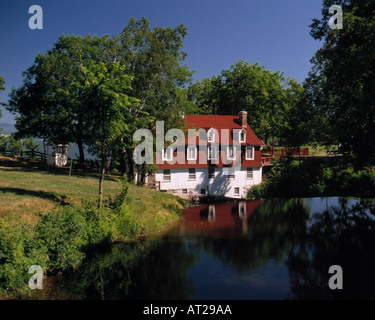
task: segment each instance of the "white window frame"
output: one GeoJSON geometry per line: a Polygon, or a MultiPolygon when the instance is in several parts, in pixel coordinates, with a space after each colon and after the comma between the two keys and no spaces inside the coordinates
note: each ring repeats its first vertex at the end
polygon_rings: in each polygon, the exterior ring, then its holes
{"type": "Polygon", "coordinates": [[[215,130],[212,128],[208,130],[207,133],[207,142],[215,142],[215,130]]]}
{"type": "Polygon", "coordinates": [[[188,180],[196,180],[196,169],[194,168],[189,168],[188,171],[188,180]],[[194,173],[191,173],[190,170],[194,170],[194,173]]]}
{"type": "Polygon", "coordinates": [[[188,146],[187,149],[187,160],[197,160],[197,148],[194,146],[188,146]],[[192,158],[189,157],[189,150],[194,150],[194,157],[192,158]]]}
{"type": "Polygon", "coordinates": [[[213,146],[208,146],[207,149],[207,159],[210,160],[217,160],[218,153],[217,148],[217,146],[215,145],[211,145],[213,146]],[[212,157],[213,152],[212,151],[213,148],[215,150],[214,155],[216,156],[212,157]]]}
{"type": "MultiPolygon", "coordinates": [[[[172,161],[173,155],[173,149],[172,149],[168,147],[166,149],[165,147],[162,151],[162,157],[163,161],[172,161]],[[167,157],[166,156],[166,151],[169,152],[169,156],[170,156],[169,158],[167,157]]],[[[167,154],[168,156],[168,153],[167,154]]]]}
{"type": "Polygon", "coordinates": [[[237,152],[236,146],[227,146],[227,159],[230,160],[236,160],[236,150],[237,152]],[[233,148],[233,157],[231,157],[229,156],[229,152],[230,148],[233,148]]]}
{"type": "Polygon", "coordinates": [[[231,173],[228,172],[227,176],[229,180],[230,179],[235,179],[235,172],[234,171],[231,173]]]}
{"type": "Polygon", "coordinates": [[[236,196],[240,196],[240,187],[234,187],[233,195],[236,196]],[[238,193],[236,193],[236,189],[238,189],[238,193]]]}
{"type": "Polygon", "coordinates": [[[255,151],[254,147],[250,146],[246,146],[245,149],[245,159],[248,160],[254,160],[254,149],[255,151]],[[248,157],[247,151],[249,151],[247,150],[251,149],[252,157],[248,157]]]}
{"type": "Polygon", "coordinates": [[[247,167],[246,170],[246,179],[249,180],[253,180],[254,178],[254,172],[253,168],[249,167],[247,167]],[[249,172],[251,172],[251,177],[249,177],[249,172]]]}
{"type": "Polygon", "coordinates": [[[246,142],[246,132],[243,128],[240,132],[239,130],[239,142],[242,143],[246,142]],[[244,138],[243,140],[241,139],[242,133],[244,134],[244,138]]]}
{"type": "Polygon", "coordinates": [[[164,169],[163,172],[163,181],[166,182],[170,182],[171,180],[171,170],[169,169],[164,169]],[[165,172],[168,171],[169,171],[169,174],[165,172]]]}

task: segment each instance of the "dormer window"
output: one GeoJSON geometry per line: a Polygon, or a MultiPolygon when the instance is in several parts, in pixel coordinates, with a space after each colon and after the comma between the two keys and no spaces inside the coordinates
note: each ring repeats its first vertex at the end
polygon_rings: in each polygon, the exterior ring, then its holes
{"type": "Polygon", "coordinates": [[[208,130],[207,135],[207,141],[210,142],[214,142],[215,140],[215,130],[212,128],[208,130]]]}
{"type": "Polygon", "coordinates": [[[166,161],[172,161],[172,148],[168,148],[170,147],[163,149],[163,160],[166,161]]]}
{"type": "Polygon", "coordinates": [[[241,130],[239,134],[239,142],[242,143],[246,141],[246,132],[245,130],[241,130]]]}
{"type": "Polygon", "coordinates": [[[227,159],[230,160],[235,160],[236,158],[236,147],[232,146],[228,146],[227,149],[227,159]]]}
{"type": "Polygon", "coordinates": [[[210,146],[207,148],[208,154],[208,160],[216,160],[217,158],[217,150],[216,146],[210,146]]]}

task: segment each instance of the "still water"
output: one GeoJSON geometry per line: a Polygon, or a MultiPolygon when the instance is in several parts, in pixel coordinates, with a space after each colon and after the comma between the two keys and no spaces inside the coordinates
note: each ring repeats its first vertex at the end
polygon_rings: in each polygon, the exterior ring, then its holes
{"type": "Polygon", "coordinates": [[[375,202],[333,197],[325,198],[291,199],[287,200],[275,199],[224,203],[187,208],[183,213],[183,220],[161,239],[113,246],[111,250],[95,254],[80,269],[65,280],[62,286],[78,299],[232,299],[240,300],[259,299],[370,299],[375,297],[375,202]],[[332,275],[328,271],[331,265],[338,265],[342,268],[343,289],[331,290],[327,284],[332,275]]]}

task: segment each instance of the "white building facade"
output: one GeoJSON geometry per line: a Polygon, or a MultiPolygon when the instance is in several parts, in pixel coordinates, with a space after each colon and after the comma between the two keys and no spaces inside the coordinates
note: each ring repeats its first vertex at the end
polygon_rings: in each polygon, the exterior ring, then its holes
{"type": "Polygon", "coordinates": [[[212,175],[212,171],[207,168],[198,168],[164,169],[155,174],[155,181],[160,181],[160,190],[183,194],[194,194],[209,195],[221,197],[236,198],[245,198],[249,189],[253,186],[262,183],[262,167],[243,167],[239,170],[235,170],[233,175],[226,174],[223,168],[214,168],[214,176],[212,175]]]}

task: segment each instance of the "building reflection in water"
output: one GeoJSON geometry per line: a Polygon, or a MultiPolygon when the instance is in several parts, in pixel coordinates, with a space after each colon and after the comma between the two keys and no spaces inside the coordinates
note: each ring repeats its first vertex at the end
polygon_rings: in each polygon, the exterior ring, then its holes
{"type": "Polygon", "coordinates": [[[197,232],[202,233],[202,231],[209,233],[216,231],[229,231],[234,232],[242,231],[243,234],[246,234],[248,229],[248,220],[263,201],[264,200],[255,200],[251,201],[245,201],[222,203],[216,205],[214,204],[195,206],[185,209],[183,215],[183,219],[178,228],[180,233],[193,233],[197,232]]]}

